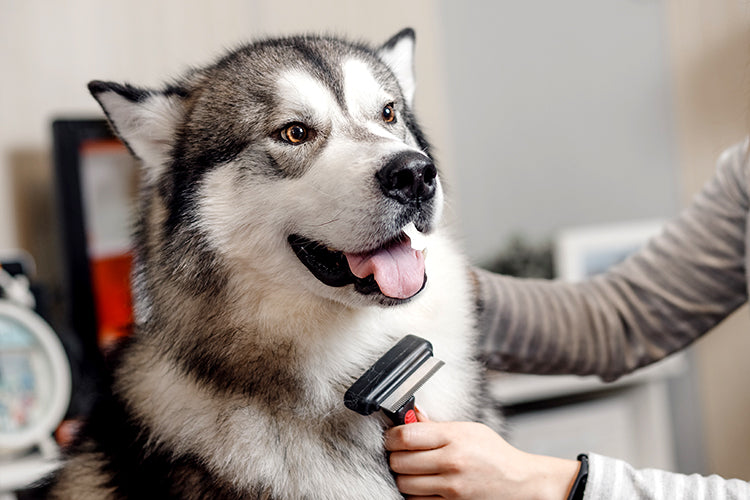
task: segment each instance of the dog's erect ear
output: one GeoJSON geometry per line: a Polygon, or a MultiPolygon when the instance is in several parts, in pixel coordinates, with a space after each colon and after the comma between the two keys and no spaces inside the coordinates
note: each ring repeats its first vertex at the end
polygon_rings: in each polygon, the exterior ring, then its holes
{"type": "Polygon", "coordinates": [[[102,107],[115,132],[128,147],[132,153],[143,161],[147,171],[154,169],[158,171],[147,172],[148,177],[157,177],[173,143],[176,128],[184,113],[183,92],[176,88],[165,91],[152,91],[110,82],[92,81],[87,87],[102,107]]]}
{"type": "Polygon", "coordinates": [[[406,28],[394,36],[378,49],[377,53],[393,72],[398,80],[407,103],[411,107],[413,103],[416,83],[415,81],[414,64],[415,31],[410,28],[406,28]]]}

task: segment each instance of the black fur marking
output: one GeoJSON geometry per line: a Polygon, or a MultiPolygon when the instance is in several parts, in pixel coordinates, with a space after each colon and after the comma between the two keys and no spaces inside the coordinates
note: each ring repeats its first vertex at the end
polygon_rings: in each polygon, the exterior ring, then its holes
{"type": "Polygon", "coordinates": [[[198,134],[180,137],[173,153],[175,158],[168,175],[163,178],[161,191],[167,201],[169,212],[169,217],[167,221],[167,228],[170,232],[186,220],[186,214],[192,213],[195,207],[194,201],[196,189],[205,173],[212,167],[232,160],[247,147],[249,140],[234,138],[230,135],[214,136],[214,132],[206,132],[209,136],[198,134]]]}
{"type": "Polygon", "coordinates": [[[166,86],[162,93],[166,96],[176,96],[183,99],[188,97],[189,94],[186,88],[177,84],[171,84],[166,86]]]}
{"type": "Polygon", "coordinates": [[[391,38],[384,44],[383,43],[382,49],[391,49],[400,42],[403,38],[407,37],[413,39],[414,41],[416,37],[415,32],[412,28],[408,27],[402,30],[391,38]]]}
{"type": "Polygon", "coordinates": [[[338,73],[338,69],[331,67],[326,59],[308,43],[304,43],[303,39],[295,38],[293,41],[293,46],[314,69],[316,74],[321,82],[326,83],[331,90],[338,104],[345,109],[345,100],[344,91],[340,83],[340,79],[336,78],[325,77],[328,75],[333,75],[338,73]]]}
{"type": "Polygon", "coordinates": [[[102,93],[110,91],[115,93],[134,103],[139,103],[144,101],[154,93],[151,91],[135,87],[129,84],[122,84],[111,82],[93,81],[88,84],[88,89],[95,97],[102,93]]]}
{"type": "MultiPolygon", "coordinates": [[[[195,296],[210,296],[217,300],[218,290],[225,290],[228,276],[220,259],[214,250],[210,248],[196,228],[189,227],[174,231],[160,227],[157,221],[152,220],[154,207],[160,205],[164,192],[169,190],[162,178],[162,183],[155,187],[142,185],[139,200],[139,216],[135,223],[133,234],[135,267],[133,277],[137,284],[164,285],[158,289],[163,294],[175,291],[170,287],[179,286],[181,294],[187,292],[195,296]]],[[[154,290],[143,290],[153,299],[169,301],[169,296],[157,297],[154,290]]]]}
{"type": "Polygon", "coordinates": [[[269,167],[268,173],[276,178],[293,178],[298,177],[302,174],[297,173],[293,173],[283,169],[281,165],[271,153],[265,152],[265,160],[269,167]]]}
{"type": "Polygon", "coordinates": [[[291,367],[297,366],[294,344],[281,342],[271,346],[254,344],[252,332],[216,326],[219,321],[212,321],[210,315],[193,330],[187,330],[179,333],[185,341],[178,341],[170,349],[170,358],[184,370],[203,382],[223,393],[241,393],[254,399],[260,400],[270,408],[281,406],[304,399],[303,384],[291,367]]]}
{"type": "MultiPolygon", "coordinates": [[[[268,49],[281,50],[293,49],[300,56],[299,63],[306,65],[309,72],[314,75],[331,89],[336,100],[343,108],[345,100],[343,88],[338,77],[340,72],[337,66],[329,65],[330,57],[325,57],[316,49],[316,45],[322,42],[328,44],[340,45],[340,41],[334,38],[302,36],[293,36],[284,38],[265,40],[244,47],[243,52],[248,53],[258,50],[268,49]]],[[[364,46],[358,46],[350,44],[348,49],[355,48],[370,53],[371,51],[364,46]]]]}
{"type": "MultiPolygon", "coordinates": [[[[250,119],[256,120],[266,114],[261,109],[248,109],[240,103],[240,97],[231,97],[238,100],[223,100],[211,97],[215,89],[203,88],[190,98],[191,104],[183,125],[177,129],[175,144],[171,152],[172,162],[166,174],[162,179],[161,191],[167,203],[169,214],[167,228],[171,230],[186,221],[186,214],[193,213],[194,207],[195,192],[206,172],[219,165],[231,162],[251,144],[253,140],[258,140],[261,134],[257,123],[247,124],[238,128],[238,124],[246,122],[250,119]]],[[[222,75],[222,85],[234,88],[242,85],[242,81],[237,81],[233,75],[222,75]]],[[[255,102],[267,99],[263,91],[253,91],[248,99],[255,102]]],[[[229,93],[224,89],[224,95],[229,93]]]]}

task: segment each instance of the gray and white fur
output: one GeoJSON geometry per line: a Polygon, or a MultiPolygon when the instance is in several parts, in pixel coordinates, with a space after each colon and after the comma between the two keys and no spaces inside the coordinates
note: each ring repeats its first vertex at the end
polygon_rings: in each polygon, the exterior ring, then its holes
{"type": "Polygon", "coordinates": [[[118,135],[142,164],[133,278],[136,324],[133,340],[123,351],[113,377],[112,393],[93,416],[84,435],[52,484],[50,498],[92,499],[123,498],[401,499],[387,464],[382,432],[389,424],[382,415],[362,416],[344,407],[343,393],[371,364],[407,333],[427,338],[446,365],[416,393],[419,406],[434,420],[476,420],[491,414],[481,395],[482,366],[474,359],[476,314],[474,293],[467,263],[440,226],[444,190],[430,151],[412,113],[415,85],[413,70],[414,32],[406,29],[378,48],[319,35],[260,40],[232,51],[210,66],[194,70],[159,91],[100,81],[88,85],[118,135]],[[409,253],[403,228],[411,222],[423,233],[428,248],[423,255],[409,253]],[[370,264],[374,275],[357,276],[350,257],[370,264]],[[390,256],[397,261],[383,264],[371,259],[390,256]]]}

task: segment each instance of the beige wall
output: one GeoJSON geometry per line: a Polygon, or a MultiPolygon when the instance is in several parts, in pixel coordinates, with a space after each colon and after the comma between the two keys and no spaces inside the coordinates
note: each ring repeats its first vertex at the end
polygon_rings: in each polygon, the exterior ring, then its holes
{"type": "MultiPolygon", "coordinates": [[[[748,135],[748,111],[750,107],[750,3],[734,0],[669,0],[667,4],[675,89],[677,129],[684,198],[685,204],[712,175],[719,151],[748,135]]],[[[701,400],[705,430],[706,459],[709,472],[750,480],[750,361],[750,314],[745,307],[699,342],[696,349],[701,400]]]]}
{"type": "Polygon", "coordinates": [[[45,0],[0,0],[0,114],[0,250],[22,247],[32,251],[37,258],[42,272],[55,256],[49,245],[52,210],[50,179],[50,123],[53,118],[65,115],[100,114],[99,109],[86,90],[86,83],[93,79],[126,80],[134,84],[157,85],[192,66],[207,63],[228,47],[267,34],[283,34],[324,31],[380,43],[407,25],[417,29],[417,52],[418,92],[416,105],[430,137],[438,144],[448,144],[440,77],[440,65],[434,3],[428,0],[403,2],[390,0],[369,3],[325,0],[287,4],[260,0],[218,0],[209,2],[200,0],[71,0],[50,2],[45,0]]]}

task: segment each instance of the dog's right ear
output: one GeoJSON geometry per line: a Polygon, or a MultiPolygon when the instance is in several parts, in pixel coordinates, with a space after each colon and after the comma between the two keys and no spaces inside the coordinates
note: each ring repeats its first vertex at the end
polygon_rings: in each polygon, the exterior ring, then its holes
{"type": "MultiPolygon", "coordinates": [[[[88,84],[89,90],[102,107],[114,131],[136,157],[140,158],[146,166],[146,170],[155,169],[160,170],[173,144],[176,128],[184,113],[184,99],[185,93],[176,88],[171,88],[166,91],[153,91],[111,82],[93,81],[88,84]]],[[[152,176],[157,176],[159,172],[151,172],[152,176]]]]}
{"type": "Polygon", "coordinates": [[[377,52],[380,57],[393,72],[398,80],[407,103],[411,107],[413,104],[415,89],[414,59],[415,37],[414,29],[406,28],[395,35],[379,48],[377,52]]]}

